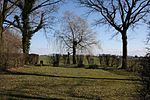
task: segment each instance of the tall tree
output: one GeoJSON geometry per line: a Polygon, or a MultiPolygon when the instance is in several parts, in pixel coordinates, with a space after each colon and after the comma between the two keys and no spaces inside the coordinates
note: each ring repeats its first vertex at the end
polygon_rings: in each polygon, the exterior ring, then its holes
{"type": "MultiPolygon", "coordinates": [[[[52,23],[53,17],[50,15],[54,12],[56,12],[58,6],[57,5],[58,3],[62,1],[62,0],[31,0],[20,0],[16,5],[19,9],[20,14],[16,14],[14,17],[15,23],[12,23],[12,21],[4,20],[9,23],[10,23],[19,29],[21,29],[20,30],[22,34],[22,38],[23,52],[26,56],[25,64],[26,63],[28,63],[27,57],[29,53],[30,46],[30,42],[33,35],[37,32],[43,28],[48,24],[53,24],[51,23],[45,23],[49,20],[51,20],[52,23]]],[[[15,2],[9,1],[13,4],[15,2]]]]}
{"type": "MultiPolygon", "coordinates": [[[[0,3],[0,59],[3,59],[2,58],[2,52],[4,51],[3,48],[4,50],[3,45],[4,47],[3,42],[3,37],[4,39],[3,34],[6,29],[6,26],[4,29],[4,23],[5,19],[6,19],[11,15],[15,8],[14,9],[14,5],[19,1],[17,0],[13,0],[14,4],[9,4],[11,3],[7,0],[1,0],[0,3]]],[[[0,61],[1,64],[1,60],[0,61]]]]}
{"type": "Polygon", "coordinates": [[[150,41],[150,20],[148,23],[148,28],[149,32],[147,38],[147,45],[150,41]]]}
{"type": "Polygon", "coordinates": [[[9,0],[1,0],[0,3],[0,42],[1,40],[0,45],[2,43],[2,39],[3,35],[2,37],[3,34],[2,34],[4,30],[4,25],[3,27],[5,20],[6,19],[12,14],[15,9],[14,5],[15,7],[15,4],[19,1],[17,0],[13,0],[14,3],[12,4],[10,4],[9,0]]]}
{"type": "Polygon", "coordinates": [[[62,29],[60,29],[57,33],[56,31],[56,36],[59,41],[60,39],[60,42],[68,49],[66,50],[71,50],[73,54],[73,64],[76,64],[76,54],[77,50],[89,49],[87,48],[93,45],[98,44],[98,41],[96,41],[95,34],[89,27],[88,22],[87,24],[86,20],[82,19],[81,17],[77,16],[72,13],[67,11],[67,12],[64,13],[64,15],[62,23],[61,22],[62,29]]]}
{"type": "Polygon", "coordinates": [[[139,23],[146,18],[150,11],[150,0],[78,0],[81,5],[88,8],[91,12],[95,12],[99,14],[100,14],[99,20],[96,22],[99,24],[104,24],[109,25],[111,26],[121,34],[122,38],[122,42],[123,46],[122,47],[123,51],[122,64],[122,68],[126,68],[127,66],[127,32],[129,28],[133,28],[139,23]]]}

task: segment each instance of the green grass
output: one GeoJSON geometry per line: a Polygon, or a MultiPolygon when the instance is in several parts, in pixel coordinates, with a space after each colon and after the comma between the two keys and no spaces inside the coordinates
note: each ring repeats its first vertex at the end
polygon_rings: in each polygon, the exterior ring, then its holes
{"type": "Polygon", "coordinates": [[[30,99],[37,100],[37,99],[42,100],[52,99],[57,100],[57,99],[62,100],[112,100],[138,100],[138,95],[137,91],[139,87],[139,83],[138,79],[140,79],[132,73],[127,72],[123,71],[107,71],[99,69],[94,69],[96,70],[91,69],[77,68],[67,68],[53,67],[45,66],[43,67],[32,67],[20,68],[6,72],[0,72],[0,100],[9,100],[7,99],[16,100],[26,100],[30,99]],[[123,72],[123,74],[120,73],[123,72]]]}

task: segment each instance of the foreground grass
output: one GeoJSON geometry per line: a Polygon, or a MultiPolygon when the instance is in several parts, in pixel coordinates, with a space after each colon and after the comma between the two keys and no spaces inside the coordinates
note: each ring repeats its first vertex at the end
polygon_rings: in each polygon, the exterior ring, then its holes
{"type": "Polygon", "coordinates": [[[45,67],[32,67],[20,68],[6,72],[0,72],[0,100],[11,99],[17,100],[19,99],[24,100],[28,99],[53,100],[51,99],[58,100],[94,100],[92,99],[99,100],[138,100],[138,95],[137,91],[139,87],[139,79],[135,75],[128,72],[122,71],[107,71],[99,69],[94,70],[90,69],[74,68],[68,68],[48,67],[43,66],[45,67]]]}

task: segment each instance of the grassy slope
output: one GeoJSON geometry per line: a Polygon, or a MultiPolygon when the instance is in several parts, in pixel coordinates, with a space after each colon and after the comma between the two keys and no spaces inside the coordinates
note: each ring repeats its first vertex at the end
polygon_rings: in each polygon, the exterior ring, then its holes
{"type": "Polygon", "coordinates": [[[30,67],[26,68],[21,68],[5,73],[0,72],[0,100],[11,99],[43,99],[41,100],[52,99],[79,100],[89,99],[90,100],[96,99],[99,100],[139,100],[136,98],[137,92],[137,86],[139,82],[137,81],[137,77],[132,74],[126,72],[120,71],[116,72],[111,72],[98,69],[96,70],[89,69],[75,68],[67,68],[47,67],[30,67]],[[134,79],[135,80],[130,80],[130,79],[134,79]],[[125,74],[120,74],[123,73],[125,74]]]}

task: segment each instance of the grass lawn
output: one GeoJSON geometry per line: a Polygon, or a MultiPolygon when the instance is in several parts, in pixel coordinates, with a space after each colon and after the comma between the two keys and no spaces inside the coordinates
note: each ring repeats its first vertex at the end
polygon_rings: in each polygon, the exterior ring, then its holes
{"type": "Polygon", "coordinates": [[[32,100],[30,99],[37,100],[138,100],[138,95],[137,91],[140,86],[139,83],[140,83],[138,77],[131,73],[123,71],[107,71],[99,69],[95,69],[73,68],[69,68],[51,67],[47,66],[39,67],[35,66],[37,67],[27,67],[23,68],[13,69],[7,72],[0,72],[0,100],[9,100],[7,99],[16,100],[32,100]]]}

